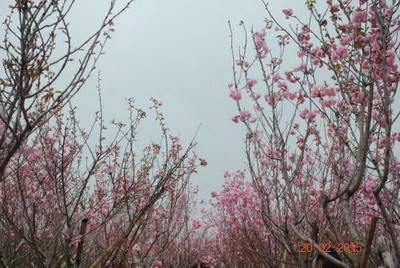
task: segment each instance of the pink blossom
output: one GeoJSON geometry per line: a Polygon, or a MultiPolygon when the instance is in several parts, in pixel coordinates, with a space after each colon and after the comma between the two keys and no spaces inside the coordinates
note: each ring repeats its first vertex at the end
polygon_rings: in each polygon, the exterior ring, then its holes
{"type": "Polygon", "coordinates": [[[266,44],[264,36],[265,36],[264,33],[258,32],[257,31],[254,35],[254,38],[256,46],[259,51],[260,52],[264,54],[268,52],[269,52],[269,50],[266,44]]]}
{"type": "Polygon", "coordinates": [[[348,56],[348,51],[346,47],[342,46],[333,51],[332,55],[332,59],[333,61],[337,61],[342,60],[348,56]]]}
{"type": "Polygon", "coordinates": [[[243,122],[250,118],[251,117],[251,113],[247,110],[242,110],[240,113],[240,120],[243,122]]]}
{"type": "Polygon", "coordinates": [[[302,50],[299,50],[297,53],[298,57],[301,58],[305,56],[306,55],[306,51],[302,50]]]}
{"type": "Polygon", "coordinates": [[[254,85],[258,82],[254,79],[248,79],[246,83],[247,87],[250,88],[254,87],[254,85]]]}
{"type": "Polygon", "coordinates": [[[288,92],[286,95],[286,98],[290,100],[294,100],[296,98],[296,94],[292,92],[288,92]]]}
{"type": "Polygon", "coordinates": [[[305,102],[304,92],[302,91],[300,91],[298,95],[298,99],[297,97],[299,103],[301,104],[305,102]]]}
{"type": "Polygon", "coordinates": [[[286,91],[288,88],[287,84],[286,83],[282,81],[278,81],[277,86],[282,90],[286,91]]]}
{"type": "Polygon", "coordinates": [[[211,192],[211,197],[214,198],[216,198],[218,195],[218,193],[214,191],[211,192]]]}
{"type": "Polygon", "coordinates": [[[299,114],[301,118],[305,119],[306,118],[308,113],[309,113],[309,110],[308,109],[304,109],[303,112],[302,110],[300,114],[299,114]]]}
{"type": "Polygon", "coordinates": [[[328,100],[324,100],[322,101],[322,105],[327,108],[331,108],[336,102],[336,101],[330,99],[328,100]]]}
{"type": "Polygon", "coordinates": [[[315,113],[317,112],[311,111],[306,108],[307,109],[305,109],[300,113],[300,117],[304,119],[307,119],[311,121],[315,121],[313,120],[315,119],[317,114],[315,113]]]}
{"type": "Polygon", "coordinates": [[[303,34],[305,34],[310,32],[310,28],[306,25],[302,25],[301,30],[303,34]]]}
{"type": "Polygon", "coordinates": [[[239,123],[240,115],[235,115],[232,119],[233,122],[238,123],[239,123]]]}
{"type": "Polygon", "coordinates": [[[373,193],[375,187],[377,182],[377,179],[374,177],[368,177],[368,179],[365,184],[365,191],[368,193],[373,193]]]}
{"type": "Polygon", "coordinates": [[[311,89],[311,97],[313,98],[317,98],[321,96],[321,94],[319,88],[317,86],[313,86],[311,89]]]}
{"type": "Polygon", "coordinates": [[[280,74],[279,73],[275,73],[273,76],[273,81],[276,82],[280,80],[281,78],[280,74]]]}
{"type": "Polygon", "coordinates": [[[271,60],[271,64],[275,66],[277,66],[281,64],[282,63],[282,59],[278,58],[274,58],[271,60]]]}
{"type": "Polygon", "coordinates": [[[288,18],[292,16],[293,14],[293,10],[290,8],[286,8],[288,9],[283,9],[282,11],[286,18],[288,18]]]}
{"type": "Polygon", "coordinates": [[[192,226],[195,230],[200,228],[201,226],[201,224],[199,220],[193,220],[192,222],[192,226]]]}
{"type": "Polygon", "coordinates": [[[336,92],[334,88],[330,87],[324,87],[323,89],[325,94],[330,97],[332,97],[336,96],[336,92]]]}
{"type": "Polygon", "coordinates": [[[355,11],[353,14],[352,18],[352,22],[358,24],[362,23],[367,21],[368,15],[366,11],[355,11]]]}
{"type": "Polygon", "coordinates": [[[233,100],[238,101],[240,101],[242,97],[241,93],[239,92],[241,91],[235,90],[231,90],[230,92],[230,96],[233,100]]]}
{"type": "Polygon", "coordinates": [[[352,39],[350,35],[347,35],[343,36],[340,40],[340,44],[343,46],[347,46],[351,43],[352,39]]]}

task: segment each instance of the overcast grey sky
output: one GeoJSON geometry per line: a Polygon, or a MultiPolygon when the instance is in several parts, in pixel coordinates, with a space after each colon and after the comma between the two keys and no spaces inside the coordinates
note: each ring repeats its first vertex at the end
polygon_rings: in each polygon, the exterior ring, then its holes
{"type": "MultiPolygon", "coordinates": [[[[107,120],[125,118],[127,114],[125,102],[126,97],[134,97],[139,105],[148,107],[150,97],[156,97],[163,102],[168,125],[173,130],[185,141],[190,141],[201,123],[197,138],[198,144],[197,150],[201,156],[207,159],[209,165],[194,178],[193,183],[200,186],[201,196],[208,197],[210,192],[219,188],[223,181],[224,170],[234,170],[246,168],[243,158],[243,129],[229,120],[235,112],[235,106],[228,96],[227,84],[232,79],[229,32],[227,20],[231,20],[239,39],[240,31],[238,24],[242,19],[249,28],[253,25],[257,28],[262,27],[266,13],[260,0],[137,0],[130,9],[116,21],[116,30],[98,66],[102,73],[103,83],[103,105],[107,120]]],[[[101,0],[78,0],[70,19],[73,37],[78,39],[91,31],[100,21],[109,1],[101,0]]],[[[94,113],[98,108],[95,75],[74,101],[78,107],[81,123],[88,124],[93,118],[94,113]]],[[[280,16],[282,8],[295,5],[302,9],[303,1],[272,0],[269,7],[280,16]]],[[[10,1],[0,0],[0,14],[3,21],[8,11],[6,7],[10,1]]],[[[157,137],[157,133],[144,133],[143,138],[157,137]]]]}

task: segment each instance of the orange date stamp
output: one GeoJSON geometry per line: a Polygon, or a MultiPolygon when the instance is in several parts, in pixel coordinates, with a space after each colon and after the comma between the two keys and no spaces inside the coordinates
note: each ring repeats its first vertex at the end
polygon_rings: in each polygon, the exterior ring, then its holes
{"type": "Polygon", "coordinates": [[[298,247],[298,251],[301,253],[311,253],[316,251],[329,253],[335,251],[341,253],[351,253],[356,254],[362,252],[362,245],[359,243],[349,242],[351,243],[340,243],[333,245],[332,244],[328,242],[324,242],[316,244],[317,250],[315,247],[312,243],[306,242],[302,242],[298,247]]]}

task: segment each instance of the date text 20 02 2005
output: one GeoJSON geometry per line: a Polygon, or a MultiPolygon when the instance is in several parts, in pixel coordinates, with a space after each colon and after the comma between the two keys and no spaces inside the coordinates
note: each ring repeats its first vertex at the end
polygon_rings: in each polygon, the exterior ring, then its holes
{"type": "MultiPolygon", "coordinates": [[[[332,251],[352,253],[360,253],[362,250],[362,246],[360,243],[356,243],[350,242],[352,243],[339,243],[335,245],[333,245],[330,243],[321,243],[317,244],[319,250],[323,252],[332,252],[332,251]]],[[[305,242],[300,244],[298,248],[299,252],[304,253],[310,253],[316,250],[312,244],[308,242],[305,242]]]]}

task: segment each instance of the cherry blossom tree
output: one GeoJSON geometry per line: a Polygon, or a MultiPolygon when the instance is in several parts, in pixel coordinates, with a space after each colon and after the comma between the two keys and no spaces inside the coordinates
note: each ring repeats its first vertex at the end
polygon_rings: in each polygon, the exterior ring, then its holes
{"type": "Polygon", "coordinates": [[[115,19],[131,5],[134,0],[119,1],[115,0],[109,1],[109,7],[97,29],[82,40],[72,41],[73,36],[69,22],[71,18],[71,12],[77,5],[78,1],[72,0],[51,1],[45,0],[11,0],[9,7],[10,11],[4,22],[4,35],[0,48],[3,70],[0,74],[0,119],[1,123],[0,136],[0,182],[5,178],[9,161],[36,128],[43,124],[64,106],[84,85],[94,70],[99,57],[103,54],[105,45],[111,37],[115,19]]]}
{"type": "Polygon", "coordinates": [[[334,0],[320,1],[306,0],[306,15],[298,15],[290,8],[283,10],[283,19],[278,19],[264,2],[267,18],[261,31],[250,30],[241,22],[246,41],[236,52],[232,37],[233,80],[229,85],[229,94],[239,111],[231,120],[243,124],[247,132],[245,139],[245,155],[248,163],[247,173],[251,180],[245,180],[245,173],[228,174],[226,187],[219,193],[214,193],[210,220],[215,232],[215,248],[209,252],[217,262],[230,266],[252,265],[256,267],[317,267],[319,260],[329,261],[338,267],[397,267],[400,259],[399,224],[400,163],[398,158],[400,137],[398,119],[400,114],[397,90],[399,81],[399,1],[371,0],[334,0]],[[334,249],[339,253],[337,258],[328,252],[334,249]],[[309,252],[302,249],[304,244],[311,246],[309,252]]]}
{"type": "Polygon", "coordinates": [[[110,138],[105,136],[106,128],[100,111],[93,126],[88,132],[81,129],[75,115],[75,108],[68,115],[56,114],[54,119],[38,128],[33,137],[22,145],[10,162],[9,172],[1,184],[0,194],[1,206],[1,262],[6,267],[125,267],[150,266],[159,267],[176,261],[171,254],[184,235],[192,233],[192,228],[184,228],[188,225],[193,197],[188,178],[195,172],[200,164],[192,149],[195,143],[191,142],[187,148],[183,148],[178,138],[167,129],[160,109],[161,103],[153,98],[152,107],[161,130],[160,142],[147,144],[140,153],[138,141],[138,128],[148,115],[142,110],[136,107],[132,99],[129,102],[130,120],[128,124],[113,122],[115,136],[110,138]],[[98,143],[94,146],[89,145],[93,138],[95,126],[98,126],[98,143]]]}
{"type": "Polygon", "coordinates": [[[107,130],[103,117],[101,98],[100,109],[92,126],[87,131],[81,127],[71,100],[91,76],[111,36],[116,18],[128,9],[134,0],[119,1],[112,0],[104,17],[97,29],[85,39],[77,43],[72,41],[73,31],[69,24],[71,12],[78,2],[74,0],[51,1],[43,0],[11,0],[10,12],[5,21],[5,34],[0,48],[4,69],[0,82],[0,267],[162,267],[170,265],[177,267],[186,267],[198,260],[187,255],[194,250],[192,243],[196,226],[190,224],[195,195],[189,181],[190,176],[197,171],[198,166],[204,166],[205,160],[199,159],[193,151],[194,140],[184,148],[179,138],[168,129],[160,109],[162,103],[151,98],[151,109],[160,127],[160,139],[145,146],[138,139],[138,129],[148,116],[145,111],[136,107],[133,98],[128,101],[129,120],[126,124],[112,121],[112,131],[107,130]],[[180,247],[188,240],[189,249],[180,247]]]}

